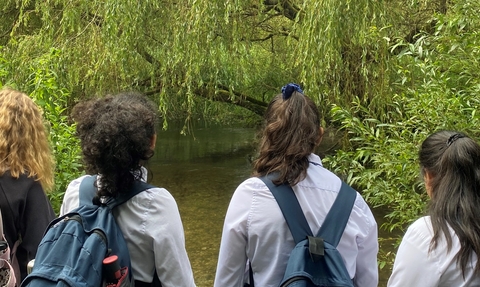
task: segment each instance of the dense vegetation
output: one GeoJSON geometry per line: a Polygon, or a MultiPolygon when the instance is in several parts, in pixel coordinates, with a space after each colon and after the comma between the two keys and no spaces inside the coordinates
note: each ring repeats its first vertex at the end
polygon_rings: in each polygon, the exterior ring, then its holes
{"type": "Polygon", "coordinates": [[[57,190],[50,196],[57,205],[69,180],[81,172],[74,127],[68,117],[68,111],[77,100],[124,90],[140,90],[157,101],[163,120],[163,127],[168,128],[168,120],[181,119],[187,123],[198,120],[228,124],[234,122],[255,123],[263,112],[269,99],[287,82],[301,82],[306,93],[314,98],[322,109],[325,125],[343,131],[340,148],[335,155],[326,159],[326,164],[361,190],[371,205],[387,207],[389,221],[383,228],[402,230],[423,211],[427,200],[418,176],[417,151],[419,143],[432,131],[445,128],[463,130],[478,139],[479,105],[480,2],[476,0],[436,0],[350,1],[286,0],[188,1],[146,0],[142,1],[96,0],[58,0],[48,1],[6,0],[0,11],[3,20],[0,24],[0,84],[13,86],[32,95],[43,108],[51,127],[52,145],[57,159],[57,190]]]}
{"type": "MultiPolygon", "coordinates": [[[[480,82],[479,73],[480,40],[478,30],[480,23],[479,13],[480,4],[473,1],[458,1],[457,5],[450,6],[448,14],[436,14],[432,20],[430,30],[419,33],[413,43],[400,42],[391,47],[391,51],[400,50],[391,68],[396,74],[389,83],[392,92],[384,102],[384,112],[380,114],[364,105],[359,99],[354,100],[349,108],[335,106],[332,110],[333,121],[340,124],[348,134],[344,147],[333,157],[328,159],[332,169],[348,178],[349,182],[359,187],[370,204],[377,207],[383,206],[392,211],[387,216],[389,220],[383,227],[391,230],[398,229],[402,230],[424,212],[427,200],[422,181],[419,177],[419,169],[417,155],[419,144],[431,133],[439,129],[449,129],[465,131],[473,137],[479,139],[480,82]]],[[[392,254],[388,254],[388,260],[392,260],[392,254]]],[[[392,244],[388,241],[383,244],[392,244]]]]}

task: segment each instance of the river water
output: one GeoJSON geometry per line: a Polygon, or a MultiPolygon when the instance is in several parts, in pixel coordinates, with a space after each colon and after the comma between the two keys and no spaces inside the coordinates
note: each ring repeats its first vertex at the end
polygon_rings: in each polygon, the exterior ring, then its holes
{"type": "MultiPolygon", "coordinates": [[[[231,197],[237,185],[250,176],[251,170],[250,160],[254,152],[254,146],[255,130],[247,128],[232,128],[211,127],[207,128],[195,128],[192,134],[184,136],[179,133],[178,129],[158,132],[156,151],[148,166],[152,173],[151,180],[153,184],[167,189],[175,198],[179,207],[185,231],[187,251],[192,265],[196,283],[198,287],[211,287],[213,284],[224,217],[231,197]]],[[[385,268],[380,274],[380,287],[385,286],[389,273],[385,268]]],[[[374,212],[380,226],[383,216],[381,211],[374,212]]],[[[384,231],[380,230],[380,236],[389,237],[384,231]]]]}

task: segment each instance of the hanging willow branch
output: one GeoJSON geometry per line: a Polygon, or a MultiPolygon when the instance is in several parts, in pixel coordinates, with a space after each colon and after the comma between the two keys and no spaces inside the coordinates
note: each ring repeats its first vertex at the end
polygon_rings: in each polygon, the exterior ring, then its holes
{"type": "MultiPolygon", "coordinates": [[[[132,1],[104,0],[60,0],[52,1],[6,0],[0,11],[6,16],[0,25],[3,52],[10,61],[19,82],[26,81],[31,73],[22,67],[33,59],[49,52],[52,47],[60,51],[59,64],[62,70],[55,71],[61,78],[60,84],[71,89],[73,98],[135,88],[153,91],[163,86],[158,97],[166,110],[172,102],[191,113],[194,108],[194,97],[204,98],[203,86],[220,87],[213,93],[218,100],[241,106],[256,112],[261,112],[254,100],[260,100],[261,95],[273,93],[287,81],[303,82],[310,95],[326,108],[330,102],[348,106],[356,96],[367,103],[389,92],[387,72],[390,68],[387,38],[406,37],[413,26],[396,29],[403,16],[413,10],[407,0],[382,1],[356,0],[272,0],[252,1],[192,0],[182,1],[154,0],[132,1]],[[233,100],[226,96],[235,90],[233,100]]],[[[438,3],[439,10],[446,7],[446,0],[428,0],[425,4],[438,3]]]]}

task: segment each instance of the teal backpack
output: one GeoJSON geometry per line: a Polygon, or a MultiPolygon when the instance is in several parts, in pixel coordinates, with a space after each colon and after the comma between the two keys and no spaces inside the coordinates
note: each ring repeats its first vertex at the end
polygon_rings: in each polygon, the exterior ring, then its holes
{"type": "Polygon", "coordinates": [[[92,200],[96,192],[95,186],[96,176],[89,176],[82,181],[80,187],[80,206],[71,212],[56,219],[51,222],[38,248],[32,272],[28,275],[22,283],[21,287],[50,287],[54,286],[89,287],[121,287],[134,286],[131,270],[129,251],[121,230],[118,226],[112,212],[115,207],[127,201],[132,197],[153,186],[140,181],[135,181],[132,189],[129,193],[114,199],[110,198],[102,205],[93,205],[92,200]]]}
{"type": "MultiPolygon", "coordinates": [[[[296,245],[290,255],[284,275],[280,287],[354,287],[353,282],[344,264],[343,258],[336,248],[340,240],[351,213],[351,211],[357,195],[356,191],[347,184],[342,181],[342,186],[336,199],[325,219],[317,235],[313,236],[303,212],[291,187],[285,184],[277,186],[272,182],[272,175],[260,177],[268,187],[274,196],[281,209],[287,223],[295,241],[296,245]]],[[[250,286],[254,286],[252,280],[250,286]]]]}

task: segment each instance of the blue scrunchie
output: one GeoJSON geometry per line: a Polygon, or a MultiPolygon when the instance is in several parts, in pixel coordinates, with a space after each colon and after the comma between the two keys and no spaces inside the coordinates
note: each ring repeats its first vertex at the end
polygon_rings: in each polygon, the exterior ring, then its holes
{"type": "Polygon", "coordinates": [[[285,100],[289,99],[294,91],[296,91],[303,94],[303,91],[298,84],[292,83],[290,83],[282,87],[282,94],[283,100],[285,100]]]}

